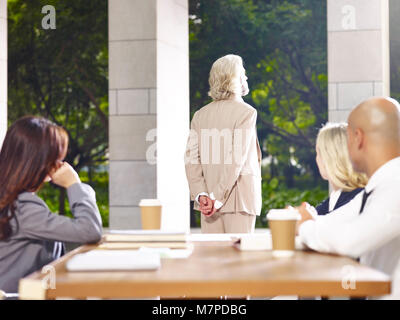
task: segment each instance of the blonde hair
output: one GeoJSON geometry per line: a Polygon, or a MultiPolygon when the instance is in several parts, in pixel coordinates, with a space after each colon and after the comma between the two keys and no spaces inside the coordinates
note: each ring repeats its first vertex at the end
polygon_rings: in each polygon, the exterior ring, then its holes
{"type": "Polygon", "coordinates": [[[211,68],[209,77],[209,81],[210,89],[208,95],[214,100],[223,100],[231,98],[234,94],[241,96],[242,94],[242,85],[240,80],[240,76],[244,75],[245,71],[243,67],[243,62],[241,57],[233,54],[229,54],[220,58],[214,62],[211,68]]]}
{"type": "Polygon", "coordinates": [[[368,181],[367,175],[355,172],[353,169],[350,159],[347,147],[347,123],[328,123],[321,128],[318,134],[316,142],[316,147],[317,147],[321,158],[323,162],[328,176],[331,183],[344,191],[350,191],[359,188],[364,188],[368,181]]]}

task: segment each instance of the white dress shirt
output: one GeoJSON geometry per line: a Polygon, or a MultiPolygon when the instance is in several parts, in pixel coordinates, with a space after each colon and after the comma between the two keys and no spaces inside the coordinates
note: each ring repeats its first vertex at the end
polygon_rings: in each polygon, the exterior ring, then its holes
{"type": "Polygon", "coordinates": [[[334,191],[330,194],[329,201],[329,212],[333,210],[341,194],[342,190],[341,189],[337,189],[339,190],[334,191]]]}
{"type": "Polygon", "coordinates": [[[299,229],[299,235],[302,242],[312,249],[322,252],[327,252],[350,256],[355,258],[360,257],[360,262],[373,268],[381,271],[391,276],[393,281],[392,294],[397,292],[400,283],[395,275],[400,275],[399,269],[396,271],[400,256],[400,156],[382,165],[370,178],[364,192],[360,192],[350,202],[327,215],[318,217],[317,219],[304,222],[299,229]],[[362,202],[363,193],[373,191],[366,201],[363,213],[359,214],[362,202]]]}

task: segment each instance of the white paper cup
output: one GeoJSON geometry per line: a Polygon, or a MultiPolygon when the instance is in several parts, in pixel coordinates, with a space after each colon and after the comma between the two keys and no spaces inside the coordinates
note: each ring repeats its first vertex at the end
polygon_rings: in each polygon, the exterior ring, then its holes
{"type": "Polygon", "coordinates": [[[267,217],[269,225],[271,231],[272,241],[273,256],[279,258],[290,257],[294,255],[295,250],[295,246],[296,224],[300,217],[299,213],[294,209],[271,209],[268,214],[267,217]]]}
{"type": "Polygon", "coordinates": [[[156,199],[142,199],[139,204],[139,206],[141,209],[141,215],[142,229],[151,230],[156,230],[161,228],[161,220],[162,208],[160,200],[156,199]]]}

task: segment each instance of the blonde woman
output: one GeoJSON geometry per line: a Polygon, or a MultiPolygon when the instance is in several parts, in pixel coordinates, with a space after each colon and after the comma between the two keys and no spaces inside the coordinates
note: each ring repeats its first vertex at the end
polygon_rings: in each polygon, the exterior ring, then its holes
{"type": "MultiPolygon", "coordinates": [[[[298,208],[304,208],[314,217],[328,214],[332,211],[337,209],[351,201],[355,196],[363,190],[368,181],[367,175],[354,171],[350,159],[347,146],[347,123],[328,123],[319,130],[316,141],[316,161],[321,177],[329,182],[332,191],[329,197],[315,208],[305,202],[298,208]]],[[[321,300],[327,300],[327,297],[322,297],[321,300]]]]}
{"type": "Polygon", "coordinates": [[[318,134],[316,142],[316,161],[322,178],[329,181],[332,191],[329,198],[325,200],[319,205],[316,208],[318,215],[324,215],[342,206],[352,200],[364,188],[368,181],[366,174],[357,173],[353,170],[347,147],[347,123],[328,123],[321,128],[318,134]]]}
{"type": "Polygon", "coordinates": [[[208,94],[214,100],[196,112],[191,122],[191,130],[185,154],[185,167],[190,190],[191,198],[194,202],[194,209],[201,211],[201,229],[203,233],[248,233],[254,231],[256,217],[261,211],[261,152],[257,137],[256,127],[257,111],[251,106],[243,101],[242,96],[246,95],[249,91],[242,58],[236,55],[227,55],[213,62],[209,78],[210,89],[208,94]]]}

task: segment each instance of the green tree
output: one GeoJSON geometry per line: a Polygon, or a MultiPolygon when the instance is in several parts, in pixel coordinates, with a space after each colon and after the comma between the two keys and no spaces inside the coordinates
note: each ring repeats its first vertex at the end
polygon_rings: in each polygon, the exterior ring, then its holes
{"type": "MultiPolygon", "coordinates": [[[[8,69],[9,97],[8,101],[9,119],[10,123],[23,115],[31,114],[44,116],[67,129],[70,141],[68,153],[66,159],[79,173],[83,168],[87,172],[86,179],[89,183],[94,183],[96,171],[100,165],[105,163],[108,144],[108,72],[107,1],[30,0],[8,0],[9,53],[8,69]],[[42,20],[45,15],[41,11],[44,5],[53,5],[56,10],[56,29],[42,29],[42,20]]],[[[59,214],[64,214],[67,210],[65,206],[65,189],[58,189],[59,214]]],[[[108,210],[108,195],[101,200],[103,209],[108,210]]],[[[43,193],[53,200],[54,192],[46,188],[43,193]]]]}

